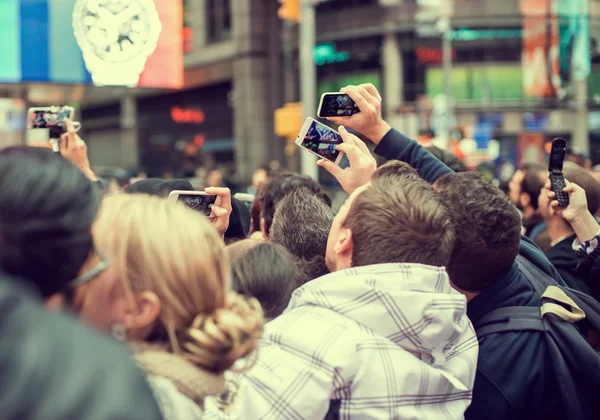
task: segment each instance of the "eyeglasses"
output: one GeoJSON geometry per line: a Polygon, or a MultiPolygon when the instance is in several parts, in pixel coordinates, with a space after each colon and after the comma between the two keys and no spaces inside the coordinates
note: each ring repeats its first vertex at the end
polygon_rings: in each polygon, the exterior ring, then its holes
{"type": "Polygon", "coordinates": [[[89,270],[84,273],[73,280],[69,285],[70,289],[75,287],[86,283],[92,280],[97,277],[105,271],[109,266],[109,262],[104,253],[99,249],[95,247],[95,253],[101,260],[89,270]]]}

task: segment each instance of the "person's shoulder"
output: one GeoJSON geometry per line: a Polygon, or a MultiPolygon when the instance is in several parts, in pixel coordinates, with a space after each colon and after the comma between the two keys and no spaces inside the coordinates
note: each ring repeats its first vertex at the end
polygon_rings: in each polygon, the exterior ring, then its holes
{"type": "Polygon", "coordinates": [[[78,321],[64,315],[46,312],[40,303],[32,295],[0,279],[0,365],[5,366],[0,381],[0,410],[5,418],[11,418],[10,410],[19,409],[28,418],[60,419],[65,418],[111,418],[150,419],[159,418],[159,412],[149,387],[123,345],[88,329],[78,321]],[[35,384],[36,404],[30,404],[31,384],[35,384]],[[5,399],[9,395],[14,396],[10,401],[5,399]],[[43,415],[39,416],[38,410],[44,410],[43,415]]]}

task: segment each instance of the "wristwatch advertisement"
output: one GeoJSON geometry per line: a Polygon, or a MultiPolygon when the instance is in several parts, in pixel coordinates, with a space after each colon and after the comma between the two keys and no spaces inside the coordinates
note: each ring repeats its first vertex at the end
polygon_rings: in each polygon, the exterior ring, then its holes
{"type": "Polygon", "coordinates": [[[155,50],[162,27],[156,7],[153,0],[77,0],[73,14],[73,26],[76,40],[82,51],[85,64],[92,77],[93,83],[98,86],[125,86],[134,87],[138,85],[140,75],[143,71],[148,58],[155,50]]]}

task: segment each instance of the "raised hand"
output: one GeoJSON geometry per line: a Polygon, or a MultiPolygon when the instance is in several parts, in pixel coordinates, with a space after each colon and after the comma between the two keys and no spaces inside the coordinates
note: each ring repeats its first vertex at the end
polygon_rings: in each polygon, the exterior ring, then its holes
{"type": "Polygon", "coordinates": [[[368,183],[371,179],[373,174],[377,168],[376,160],[371,154],[365,143],[355,136],[347,131],[344,126],[339,126],[339,132],[343,140],[343,144],[336,146],[336,149],[346,154],[351,165],[344,169],[329,160],[322,159],[317,162],[318,165],[324,168],[336,178],[344,190],[349,194],[359,187],[368,183]]]}
{"type": "Polygon", "coordinates": [[[211,214],[209,219],[213,225],[221,235],[224,235],[228,228],[230,216],[232,212],[231,195],[229,188],[210,187],[205,189],[205,193],[218,196],[214,204],[211,208],[211,214]]]}
{"type": "Polygon", "coordinates": [[[364,135],[377,145],[385,135],[392,128],[382,118],[382,113],[381,109],[382,99],[378,91],[371,83],[355,86],[348,86],[340,90],[350,96],[357,105],[361,112],[348,117],[330,117],[329,120],[337,124],[343,125],[356,131],[364,135]]]}
{"type": "Polygon", "coordinates": [[[97,181],[97,179],[91,168],[88,156],[86,143],[78,136],[71,120],[66,120],[66,125],[67,133],[63,134],[59,145],[59,149],[62,157],[68,160],[76,166],[93,182],[97,181]]]}

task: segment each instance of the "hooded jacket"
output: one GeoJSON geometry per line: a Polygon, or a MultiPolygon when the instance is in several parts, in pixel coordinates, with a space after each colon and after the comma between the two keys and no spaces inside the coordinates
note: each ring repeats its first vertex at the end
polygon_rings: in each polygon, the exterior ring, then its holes
{"type": "MultiPolygon", "coordinates": [[[[466,315],[466,298],[451,289],[445,269],[414,264],[383,264],[345,270],[327,275],[306,284],[295,292],[285,313],[267,325],[256,365],[240,382],[238,414],[240,418],[257,419],[320,419],[324,418],[381,419],[461,419],[470,402],[476,369],[478,346],[472,326],[466,315]]],[[[207,405],[206,418],[225,418],[207,405]]]]}

